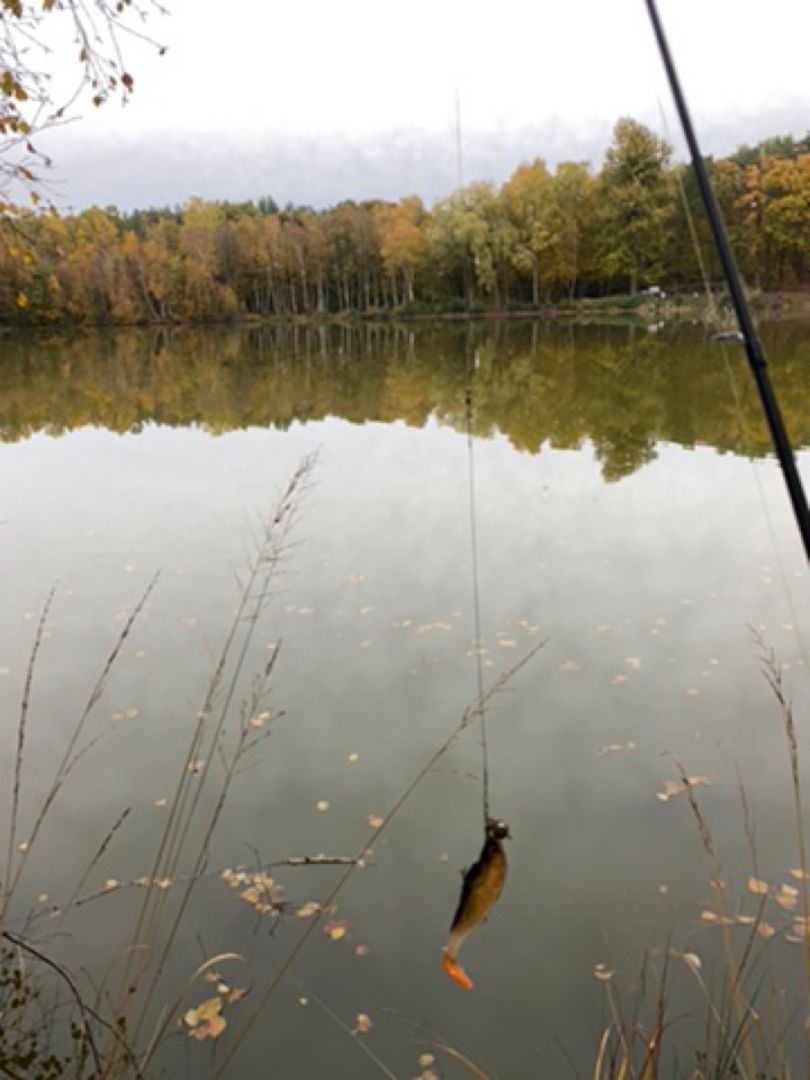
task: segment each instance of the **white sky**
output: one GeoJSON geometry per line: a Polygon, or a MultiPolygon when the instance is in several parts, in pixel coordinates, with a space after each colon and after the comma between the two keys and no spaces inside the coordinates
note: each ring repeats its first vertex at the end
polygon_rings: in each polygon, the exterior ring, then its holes
{"type": "MultiPolygon", "coordinates": [[[[465,151],[465,178],[505,178],[524,156],[599,158],[617,117],[631,114],[661,130],[658,100],[666,105],[671,140],[681,145],[643,0],[502,0],[485,4],[477,0],[413,0],[395,5],[373,0],[310,0],[296,5],[262,0],[168,0],[170,16],[152,19],[148,29],[169,49],[162,59],[136,43],[126,48],[137,91],[126,110],[114,105],[95,110],[47,141],[62,160],[65,197],[80,204],[92,198],[126,205],[149,201],[181,201],[194,192],[210,197],[250,197],[283,189],[285,198],[312,199],[311,190],[322,191],[319,202],[378,194],[393,197],[418,189],[420,174],[431,174],[425,188],[454,187],[454,94],[460,90],[465,151]],[[239,191],[240,175],[244,187],[267,180],[261,190],[239,191]],[[394,191],[400,161],[403,186],[394,191]]],[[[706,134],[708,151],[727,152],[742,142],[790,130],[799,136],[810,129],[810,3],[806,0],[658,0],[697,124],[706,134]]]]}

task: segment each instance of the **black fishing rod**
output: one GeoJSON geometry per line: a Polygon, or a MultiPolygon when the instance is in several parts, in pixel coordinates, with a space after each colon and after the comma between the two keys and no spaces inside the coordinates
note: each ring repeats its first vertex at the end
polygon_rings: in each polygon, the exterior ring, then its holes
{"type": "Polygon", "coordinates": [[[696,136],[655,0],[645,0],[653,29],[689,150],[696,179],[734,307],[752,374],[755,381],[775,451],[779,460],[807,557],[810,559],[810,512],[790,441],[786,431],[762,349],[755,330],[740,278],[696,136]]]}

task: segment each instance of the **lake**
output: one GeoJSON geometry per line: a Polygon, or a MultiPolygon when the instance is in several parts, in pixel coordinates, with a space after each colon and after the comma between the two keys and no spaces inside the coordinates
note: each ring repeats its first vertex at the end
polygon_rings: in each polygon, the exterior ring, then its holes
{"type": "MultiPolygon", "coordinates": [[[[37,663],[27,721],[18,840],[24,842],[84,704],[132,610],[157,570],[161,576],[123,646],[77,746],[98,738],[64,782],[20,881],[13,925],[38,912],[28,933],[102,995],[117,987],[144,887],[123,884],[148,874],[216,658],[232,620],[259,524],[304,456],[318,455],[228,714],[238,729],[240,702],[279,641],[268,711],[284,710],[239,767],[157,991],[149,1023],[172,1006],[167,1038],[154,1060],[169,1075],[379,1076],[591,1077],[612,1006],[631,1016],[646,954],[653,993],[667,946],[699,957],[708,987],[722,979],[721,931],[700,915],[718,909],[718,888],[675,764],[701,779],[694,791],[717,852],[727,910],[773,926],[753,940],[760,974],[783,988],[784,1053],[799,1070],[803,972],[789,891],[798,862],[789,760],[780,711],[762,674],[753,630],[774,650],[795,708],[801,757],[806,742],[808,598],[805,560],[740,347],[711,341],[700,327],[575,326],[509,321],[6,336],[0,368],[0,539],[5,570],[0,638],[3,828],[6,837],[19,709],[29,654],[48,589],[56,588],[37,663]],[[438,968],[462,877],[482,846],[481,750],[477,725],[467,726],[399,808],[285,972],[281,969],[314,919],[295,912],[328,896],[345,867],[284,866],[271,870],[283,914],[258,914],[219,874],[301,855],[356,856],[477,698],[469,491],[473,461],[483,677],[488,686],[542,641],[546,643],[487,706],[491,812],[510,823],[509,876],[499,905],[460,953],[476,989],[464,994],[438,968]],[[216,965],[228,985],[253,989],[224,1010],[228,1028],[217,1042],[191,1040],[176,1019],[217,990],[194,970],[223,951],[248,958],[216,965]],[[230,1062],[232,1041],[277,975],[283,975],[230,1062]],[[739,785],[757,830],[753,857],[739,785]],[[89,867],[77,899],[104,892],[61,915],[89,867]],[[749,891],[749,875],[767,882],[772,896],[749,891]],[[471,386],[473,411],[468,445],[465,389],[471,386]]],[[[810,463],[810,325],[766,325],[762,336],[806,483],[810,463]]],[[[704,1037],[707,1001],[689,964],[673,956],[668,976],[677,1021],[667,1033],[667,1075],[692,1075],[704,1037]]],[[[199,814],[213,811],[228,750],[193,760],[191,786],[205,779],[199,814]]],[[[189,872],[203,829],[192,825],[177,875],[189,872]]],[[[163,889],[168,912],[180,901],[180,881],[163,889]]],[[[743,947],[745,924],[729,935],[743,947]]]]}

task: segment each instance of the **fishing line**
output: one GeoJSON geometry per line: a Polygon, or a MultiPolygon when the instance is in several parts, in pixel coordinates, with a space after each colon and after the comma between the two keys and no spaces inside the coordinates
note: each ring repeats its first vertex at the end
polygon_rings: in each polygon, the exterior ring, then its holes
{"type": "MultiPolygon", "coordinates": [[[[810,658],[799,618],[794,603],[769,507],[756,463],[752,458],[748,458],[753,473],[763,514],[766,524],[772,550],[777,565],[784,598],[790,613],[800,652],[806,668],[810,671],[810,658]]],[[[726,347],[721,343],[725,369],[736,411],[739,431],[744,441],[745,427],[741,397],[734,378],[726,347]]]]}
{"type": "MultiPolygon", "coordinates": [[[[765,519],[773,556],[777,564],[784,599],[790,613],[799,649],[806,668],[810,670],[810,658],[799,618],[798,618],[771,515],[756,462],[749,458],[763,515],[765,519]]],[[[719,318],[711,289],[711,283],[700,248],[693,217],[682,181],[680,172],[677,172],[677,181],[694,251],[706,294],[710,321],[715,321],[719,318]]],[[[744,443],[746,428],[741,397],[734,378],[725,341],[720,343],[726,374],[735,408],[739,433],[744,443]]],[[[672,142],[665,111],[659,97],[658,106],[663,129],[668,142],[672,142]]]]}
{"type": "Polygon", "coordinates": [[[480,740],[482,763],[482,794],[485,832],[489,818],[489,761],[482,654],[479,573],[479,555],[473,429],[473,386],[475,373],[479,367],[479,356],[476,350],[472,365],[467,365],[467,385],[465,391],[465,402],[467,445],[469,519],[474,637],[474,650],[476,665],[477,711],[480,727],[480,740]]]}
{"type": "Polygon", "coordinates": [[[744,343],[751,372],[767,422],[772,442],[782,468],[783,476],[807,558],[810,559],[810,512],[793,450],[770,378],[765,357],[756,333],[742,284],[696,135],[655,0],[644,0],[690,154],[695,177],[702,199],[744,343]]]}

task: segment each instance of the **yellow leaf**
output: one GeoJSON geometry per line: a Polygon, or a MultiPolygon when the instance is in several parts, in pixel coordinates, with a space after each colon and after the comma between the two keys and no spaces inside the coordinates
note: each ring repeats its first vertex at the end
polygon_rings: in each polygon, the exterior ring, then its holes
{"type": "Polygon", "coordinates": [[[27,307],[29,303],[28,297],[22,291],[18,292],[16,301],[18,308],[23,309],[27,307]]]}
{"type": "Polygon", "coordinates": [[[762,880],[752,876],[748,878],[747,887],[750,892],[755,895],[767,895],[768,891],[768,884],[762,880]]]}
{"type": "Polygon", "coordinates": [[[356,1015],[356,1025],[353,1034],[367,1034],[372,1028],[373,1024],[369,1016],[363,1012],[356,1015]]]}
{"type": "Polygon", "coordinates": [[[326,924],[323,931],[334,941],[338,941],[346,937],[349,927],[348,921],[343,920],[333,920],[326,924]]]}

